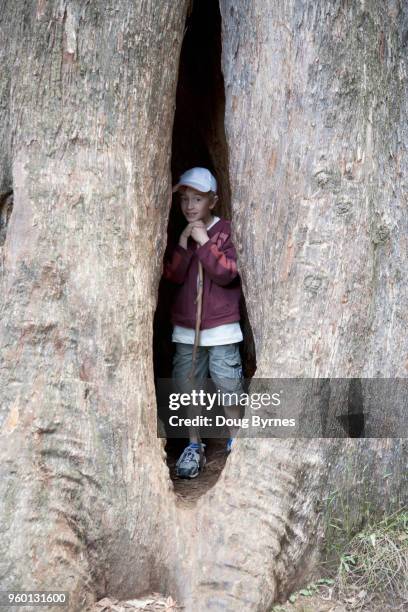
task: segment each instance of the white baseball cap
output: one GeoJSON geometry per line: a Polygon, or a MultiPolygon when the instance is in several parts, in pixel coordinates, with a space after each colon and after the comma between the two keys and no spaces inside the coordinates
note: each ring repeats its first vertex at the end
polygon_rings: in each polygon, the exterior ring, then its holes
{"type": "Polygon", "coordinates": [[[201,167],[195,167],[188,170],[181,175],[178,183],[173,187],[172,192],[177,191],[180,186],[189,186],[202,192],[206,192],[210,191],[217,192],[217,182],[215,178],[208,169],[201,167]]]}

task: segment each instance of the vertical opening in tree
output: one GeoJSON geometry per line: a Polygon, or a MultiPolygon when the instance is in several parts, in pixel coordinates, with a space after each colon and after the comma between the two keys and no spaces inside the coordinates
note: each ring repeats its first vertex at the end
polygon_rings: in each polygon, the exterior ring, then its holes
{"type": "MultiPolygon", "coordinates": [[[[231,195],[229,176],[228,149],[224,125],[225,100],[224,81],[221,66],[221,55],[222,47],[221,34],[222,26],[218,0],[195,0],[190,6],[187,17],[181,53],[176,98],[176,106],[172,139],[172,156],[171,165],[173,185],[177,182],[181,173],[194,166],[207,167],[217,179],[219,200],[213,212],[218,216],[232,220],[231,195]]],[[[154,362],[155,378],[171,378],[172,362],[175,348],[171,341],[172,327],[170,320],[170,306],[174,289],[169,283],[161,279],[154,322],[154,362]]],[[[181,495],[189,498],[198,497],[215,484],[225,463],[225,440],[206,440],[207,466],[211,462],[211,467],[206,467],[193,487],[191,481],[175,480],[175,488],[181,495]]],[[[241,326],[244,338],[240,345],[244,378],[252,377],[256,368],[255,349],[244,296],[241,301],[241,326]]],[[[179,208],[176,195],[174,197],[169,217],[168,236],[178,237],[187,223],[179,208]]],[[[169,439],[166,444],[167,460],[173,480],[175,461],[188,441],[184,439],[169,439]]]]}

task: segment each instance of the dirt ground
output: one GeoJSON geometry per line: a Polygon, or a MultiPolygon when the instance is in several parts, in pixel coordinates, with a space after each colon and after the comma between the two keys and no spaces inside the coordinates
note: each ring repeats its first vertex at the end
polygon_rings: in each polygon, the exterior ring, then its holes
{"type": "Polygon", "coordinates": [[[120,601],[114,598],[105,597],[91,607],[84,612],[134,612],[142,610],[146,612],[175,612],[183,609],[170,597],[166,597],[158,593],[152,593],[152,594],[124,601],[120,601]]]}
{"type": "Polygon", "coordinates": [[[191,506],[195,504],[198,498],[215,485],[221,473],[227,459],[228,455],[225,451],[226,439],[213,439],[203,441],[207,444],[206,449],[206,464],[201,474],[193,479],[188,479],[178,478],[175,473],[175,464],[185,445],[173,445],[166,449],[168,460],[167,458],[171,478],[174,485],[174,490],[180,504],[186,506],[191,506]]]}
{"type": "MultiPolygon", "coordinates": [[[[356,605],[357,603],[354,597],[350,597],[350,601],[341,603],[332,599],[329,593],[325,595],[315,595],[311,597],[299,597],[295,603],[287,602],[281,605],[277,604],[264,612],[350,612],[354,611],[363,612],[404,612],[408,610],[408,605],[402,604],[375,604],[371,603],[361,607],[356,605]],[[324,598],[329,596],[329,600],[324,598]]],[[[166,597],[157,593],[154,593],[149,595],[126,601],[120,601],[115,599],[105,598],[96,603],[87,612],[136,612],[142,610],[146,612],[176,612],[185,609],[170,597],[166,597]]]]}
{"type": "Polygon", "coordinates": [[[351,593],[342,601],[337,600],[335,596],[332,594],[330,589],[327,589],[325,593],[318,594],[311,596],[299,596],[293,604],[289,600],[283,604],[277,604],[273,606],[270,612],[408,612],[408,603],[393,603],[387,602],[377,603],[373,601],[369,601],[362,603],[358,593],[351,593]]]}

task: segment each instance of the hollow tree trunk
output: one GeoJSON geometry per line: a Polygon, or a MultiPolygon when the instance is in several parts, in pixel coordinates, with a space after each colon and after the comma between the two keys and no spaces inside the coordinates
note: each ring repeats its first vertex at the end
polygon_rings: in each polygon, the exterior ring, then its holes
{"type": "MultiPolygon", "coordinates": [[[[404,448],[402,441],[346,440],[239,440],[216,486],[201,499],[194,511],[177,505],[165,462],[162,440],[157,440],[152,361],[152,326],[171,192],[170,145],[178,67],[187,2],[56,2],[2,2],[3,64],[1,87],[1,193],[14,192],[14,205],[2,251],[1,344],[2,450],[1,471],[2,589],[62,589],[70,591],[72,611],[105,594],[126,598],[151,588],[171,593],[190,610],[264,610],[308,573],[318,552],[322,497],[340,482],[346,489],[346,455],[357,471],[362,462],[394,468],[393,478],[378,482],[378,492],[402,495],[404,448]]],[[[407,97],[405,92],[407,9],[397,2],[236,2],[221,0],[227,136],[234,231],[247,305],[257,351],[258,377],[334,377],[407,376],[406,194],[407,97]]],[[[375,436],[375,417],[365,433],[375,436]]]]}

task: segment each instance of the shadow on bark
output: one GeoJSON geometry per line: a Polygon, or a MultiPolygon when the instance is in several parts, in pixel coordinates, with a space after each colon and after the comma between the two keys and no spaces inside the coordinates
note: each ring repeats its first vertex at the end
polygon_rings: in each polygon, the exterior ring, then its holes
{"type": "Polygon", "coordinates": [[[11,215],[13,207],[13,191],[9,191],[0,195],[0,247],[2,247],[6,239],[7,229],[11,215]]]}

